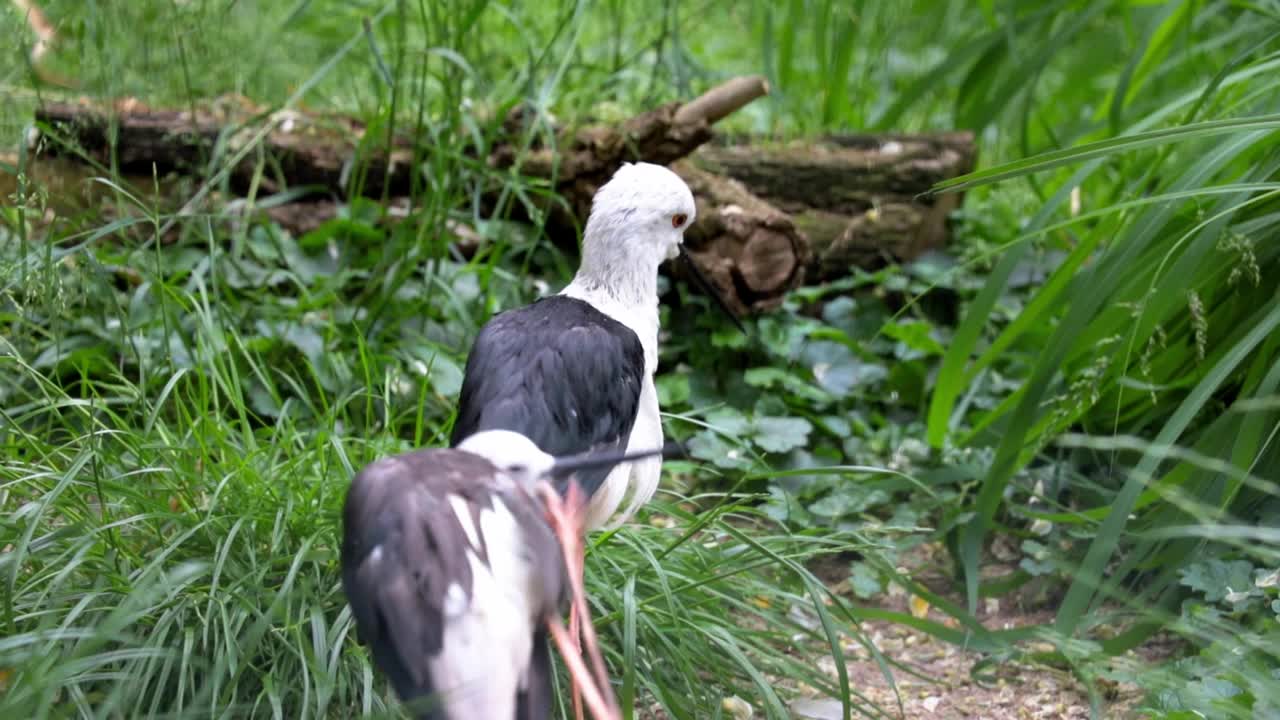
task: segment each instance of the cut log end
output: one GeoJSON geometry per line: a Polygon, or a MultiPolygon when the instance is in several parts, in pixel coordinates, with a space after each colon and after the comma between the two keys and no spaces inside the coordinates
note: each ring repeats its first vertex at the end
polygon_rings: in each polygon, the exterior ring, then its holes
{"type": "Polygon", "coordinates": [[[794,239],[785,234],[762,227],[754,231],[744,244],[741,267],[741,274],[744,282],[755,294],[777,296],[789,290],[788,284],[798,275],[799,259],[794,239]]]}
{"type": "Polygon", "coordinates": [[[779,307],[788,292],[803,282],[809,255],[808,241],[796,228],[789,217],[767,202],[754,195],[738,182],[706,172],[686,162],[679,162],[671,166],[689,185],[695,197],[698,218],[686,233],[685,241],[692,259],[715,286],[731,310],[740,315],[767,311],[779,307]]]}

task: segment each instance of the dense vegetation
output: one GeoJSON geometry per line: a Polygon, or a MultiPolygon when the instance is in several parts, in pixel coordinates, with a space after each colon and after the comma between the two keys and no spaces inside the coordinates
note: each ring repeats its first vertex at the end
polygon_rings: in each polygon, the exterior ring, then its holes
{"type": "MultiPolygon", "coordinates": [[[[1020,2],[564,2],[509,6],[484,0],[294,3],[49,1],[65,43],[49,61],[92,95],[179,106],[234,92],[271,104],[341,111],[429,138],[411,220],[386,231],[379,203],[353,202],[343,217],[301,237],[224,211],[183,215],[100,167],[91,204],[69,202],[29,176],[25,158],[0,158],[0,568],[0,706],[5,717],[247,716],[346,717],[397,711],[355,640],[336,576],[335,515],[352,471],[377,456],[445,439],[469,340],[488,315],[566,283],[574,263],[526,226],[474,217],[480,190],[503,185],[513,206],[546,189],[449,151],[463,139],[491,141],[502,110],[521,100],[565,120],[622,117],[741,72],[765,72],[776,92],[726,121],[736,129],[794,137],[836,129],[975,129],[984,169],[942,191],[967,190],[949,253],[796,292],[781,311],[754,319],[745,338],[684,287],[673,288],[659,385],[669,433],[687,440],[699,462],[671,463],[666,493],[634,525],[594,541],[588,582],[624,705],[663,706],[674,717],[712,717],[734,693],[776,718],[798,682],[849,700],[848,710],[884,714],[812,658],[845,653],[861,619],[894,619],[969,648],[988,665],[1017,658],[1070,669],[1104,715],[1109,682],[1140,684],[1148,717],[1280,717],[1280,242],[1280,3],[1121,0],[1020,2]],[[1052,622],[1008,632],[974,620],[981,600],[1034,589],[1052,622]],[[904,554],[939,541],[952,553],[956,595],[949,600],[899,572],[904,554]],[[930,619],[879,609],[874,599],[893,583],[930,602],[930,619]],[[490,242],[471,262],[449,255],[450,221],[468,222],[490,242]],[[847,594],[825,586],[807,567],[819,555],[851,564],[847,594]],[[1147,663],[1129,652],[1162,631],[1181,640],[1176,656],[1147,663]],[[1016,569],[992,575],[995,544],[1014,549],[1016,569]]],[[[31,37],[20,14],[5,8],[0,33],[25,40],[0,49],[0,135],[6,148],[23,143],[39,93],[25,58],[31,37]]],[[[181,195],[219,193],[224,154],[181,195]]],[[[291,199],[293,193],[250,197],[259,208],[291,199]]]]}

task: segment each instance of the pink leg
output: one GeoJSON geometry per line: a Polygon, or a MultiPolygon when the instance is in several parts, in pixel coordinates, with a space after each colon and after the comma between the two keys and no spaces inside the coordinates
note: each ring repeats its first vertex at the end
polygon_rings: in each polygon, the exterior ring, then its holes
{"type": "MultiPolygon", "coordinates": [[[[585,696],[586,703],[597,720],[610,720],[619,717],[615,710],[602,697],[582,659],[574,647],[574,643],[558,617],[550,616],[547,622],[548,628],[553,639],[566,663],[576,695],[580,693],[585,696]]],[[[580,707],[576,710],[581,711],[580,707]]]]}
{"type": "MultiPolygon", "coordinates": [[[[581,647],[585,644],[586,654],[591,662],[590,680],[592,693],[603,701],[608,714],[601,715],[588,696],[588,705],[598,720],[605,720],[621,717],[609,682],[586,600],[583,578],[585,549],[582,543],[582,537],[585,531],[585,500],[576,484],[572,484],[567,497],[562,501],[553,488],[545,484],[539,487],[546,505],[551,526],[561,543],[571,588],[570,627],[567,640],[572,643],[578,656],[576,660],[581,663],[581,647]]],[[[580,680],[573,683],[573,706],[577,720],[582,720],[582,694],[579,687],[586,688],[580,680]]]]}
{"type": "MultiPolygon", "coordinates": [[[[571,602],[569,613],[569,623],[568,632],[575,651],[581,654],[582,631],[577,602],[571,602]]],[[[572,686],[571,701],[575,720],[584,720],[581,689],[576,684],[572,686]]]]}

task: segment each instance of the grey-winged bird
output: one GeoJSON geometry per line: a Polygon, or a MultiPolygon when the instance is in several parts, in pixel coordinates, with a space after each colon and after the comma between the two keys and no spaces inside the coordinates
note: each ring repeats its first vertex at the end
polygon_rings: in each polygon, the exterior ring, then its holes
{"type": "Polygon", "coordinates": [[[587,606],[581,594],[581,569],[565,566],[579,556],[585,501],[574,489],[572,475],[637,459],[642,461],[662,451],[592,453],[557,460],[520,434],[502,430],[480,432],[461,441],[457,448],[421,450],[379,460],[363,468],[352,481],[343,511],[342,582],[362,642],[370,646],[376,665],[388,676],[398,695],[424,718],[435,720],[541,720],[549,716],[551,705],[550,660],[545,637],[550,632],[566,660],[575,688],[581,687],[595,716],[617,716],[590,622],[583,627],[592,665],[589,670],[574,650],[558,616],[570,598],[585,620],[587,606]],[[571,487],[562,507],[560,495],[548,482],[552,478],[571,487]]]}

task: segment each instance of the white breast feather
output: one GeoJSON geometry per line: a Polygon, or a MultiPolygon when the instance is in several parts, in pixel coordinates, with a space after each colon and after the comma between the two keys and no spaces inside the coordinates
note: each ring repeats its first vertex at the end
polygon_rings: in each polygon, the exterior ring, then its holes
{"type": "MultiPolygon", "coordinates": [[[[493,508],[481,511],[479,532],[485,537],[490,564],[486,565],[473,551],[468,553],[473,579],[470,602],[462,612],[450,619],[444,631],[442,652],[431,664],[432,679],[450,720],[509,720],[514,717],[516,691],[527,686],[533,629],[540,621],[540,609],[530,606],[539,595],[533,591],[537,571],[524,560],[526,554],[521,532],[513,516],[500,501],[495,501],[493,508]]],[[[470,514],[465,505],[454,508],[465,528],[470,526],[470,514]]]]}
{"type": "MultiPolygon", "coordinates": [[[[587,529],[608,529],[616,527],[627,521],[652,498],[659,484],[662,460],[660,456],[617,466],[609,474],[588,507],[587,529]],[[626,497],[626,507],[614,516],[626,497]]],[[[662,446],[664,438],[655,388],[652,377],[646,377],[642,386],[637,417],[627,444],[627,451],[647,450],[662,446]]]]}

